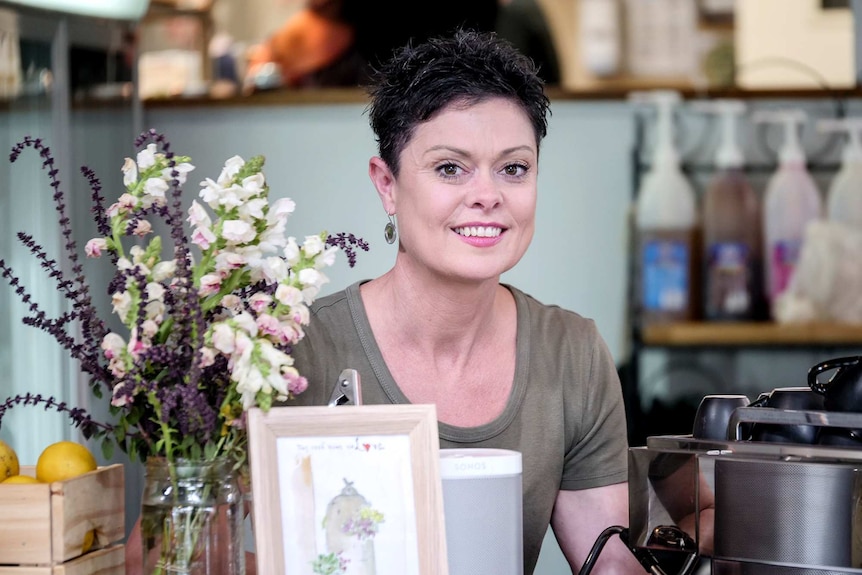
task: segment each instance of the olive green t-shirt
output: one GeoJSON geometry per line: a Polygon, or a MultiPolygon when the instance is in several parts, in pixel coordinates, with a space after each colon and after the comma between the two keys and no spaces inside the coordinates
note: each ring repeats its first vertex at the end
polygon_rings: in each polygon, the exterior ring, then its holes
{"type": "MultiPolygon", "coordinates": [[[[475,427],[458,427],[439,422],[440,448],[491,448],[515,450],[522,454],[524,574],[532,574],[548,527],[558,490],[579,490],[627,481],[627,434],[621,387],[613,360],[593,321],[556,306],[545,305],[515,288],[506,285],[515,298],[517,310],[516,368],[510,396],[502,414],[491,422],[475,427]]],[[[309,388],[297,398],[297,404],[326,405],[343,369],[356,369],[360,376],[362,400],[365,404],[409,404],[388,370],[376,342],[362,302],[358,282],[339,292],[319,299],[313,304],[310,325],[294,350],[295,366],[309,381],[309,388]]],[[[609,526],[600,525],[597,532],[609,526]]]]}

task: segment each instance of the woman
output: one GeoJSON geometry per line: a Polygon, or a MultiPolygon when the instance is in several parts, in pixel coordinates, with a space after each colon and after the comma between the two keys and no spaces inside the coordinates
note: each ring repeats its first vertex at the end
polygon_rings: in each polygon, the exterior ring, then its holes
{"type": "MultiPolygon", "coordinates": [[[[377,71],[371,90],[370,121],[378,141],[379,155],[369,161],[369,174],[389,218],[385,237],[398,248],[393,267],[383,275],[316,301],[307,334],[294,350],[297,368],[312,384],[297,400],[304,404],[325,404],[342,368],[359,370],[364,403],[436,403],[442,448],[463,447],[504,448],[522,452],[524,475],[524,574],[533,574],[544,535],[550,524],[572,569],[577,572],[602,529],[628,523],[626,424],[620,386],[613,361],[593,322],[569,311],[543,304],[513,287],[501,284],[500,275],[515,266],[528,248],[534,232],[540,142],[546,133],[549,104],[534,64],[492,33],[464,32],[402,48],[377,71]]],[[[644,573],[620,540],[607,544],[593,573],[644,573]]]]}

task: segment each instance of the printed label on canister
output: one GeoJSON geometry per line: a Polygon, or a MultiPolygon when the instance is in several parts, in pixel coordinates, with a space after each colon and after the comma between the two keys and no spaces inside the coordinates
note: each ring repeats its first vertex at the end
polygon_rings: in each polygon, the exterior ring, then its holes
{"type": "Polygon", "coordinates": [[[783,292],[788,286],[794,269],[798,259],[801,247],[801,240],[795,239],[776,241],[771,252],[772,278],[770,288],[770,296],[774,297],[783,292]]]}
{"type": "Polygon", "coordinates": [[[652,311],[668,311],[675,312],[685,310],[688,305],[689,281],[689,247],[684,241],[652,240],[644,244],[642,256],[643,288],[643,304],[646,309],[652,311]]]}
{"type": "Polygon", "coordinates": [[[742,314],[748,312],[752,304],[749,292],[750,260],[750,251],[747,245],[739,242],[717,242],[708,246],[707,259],[707,309],[714,313],[721,314],[742,314]]]}

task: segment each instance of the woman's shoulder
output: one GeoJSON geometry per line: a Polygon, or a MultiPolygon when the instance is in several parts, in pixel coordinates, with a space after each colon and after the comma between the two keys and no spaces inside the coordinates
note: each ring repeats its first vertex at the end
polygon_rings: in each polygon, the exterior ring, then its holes
{"type": "Polygon", "coordinates": [[[535,297],[511,285],[506,285],[515,298],[519,313],[524,312],[528,314],[531,324],[552,322],[557,323],[568,329],[575,329],[593,333],[596,329],[594,320],[579,313],[556,304],[546,304],[535,297]]]}

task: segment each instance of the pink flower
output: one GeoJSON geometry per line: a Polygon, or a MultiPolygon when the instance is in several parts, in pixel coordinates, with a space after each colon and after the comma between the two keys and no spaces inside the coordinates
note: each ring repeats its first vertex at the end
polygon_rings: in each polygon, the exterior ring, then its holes
{"type": "Polygon", "coordinates": [[[100,257],[103,250],[107,249],[107,240],[104,238],[93,238],[86,243],[85,248],[85,252],[87,257],[96,258],[100,257]]]}
{"type": "Polygon", "coordinates": [[[206,274],[200,279],[201,284],[200,285],[199,294],[203,296],[210,295],[219,291],[221,287],[222,277],[217,274],[206,274]]]}
{"type": "Polygon", "coordinates": [[[198,227],[192,232],[191,241],[206,251],[217,238],[209,228],[203,227],[198,227]]]}
{"type": "Polygon", "coordinates": [[[257,319],[256,322],[259,332],[265,335],[273,336],[277,337],[281,335],[282,331],[280,323],[276,318],[268,314],[260,314],[257,319]]]}
{"type": "Polygon", "coordinates": [[[295,395],[300,394],[306,390],[308,386],[308,382],[306,378],[300,375],[295,370],[291,369],[282,375],[287,382],[287,388],[289,392],[295,395]]]}
{"type": "Polygon", "coordinates": [[[257,313],[261,313],[267,309],[273,301],[271,296],[260,292],[252,295],[249,299],[249,307],[257,313]]]}
{"type": "Polygon", "coordinates": [[[138,220],[137,224],[134,230],[133,229],[133,234],[137,236],[142,237],[148,234],[152,231],[152,226],[149,221],[145,220],[138,220]]]}

